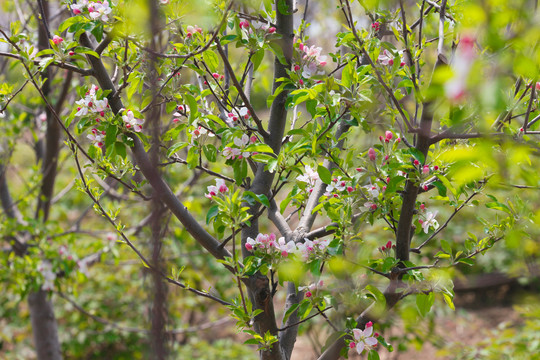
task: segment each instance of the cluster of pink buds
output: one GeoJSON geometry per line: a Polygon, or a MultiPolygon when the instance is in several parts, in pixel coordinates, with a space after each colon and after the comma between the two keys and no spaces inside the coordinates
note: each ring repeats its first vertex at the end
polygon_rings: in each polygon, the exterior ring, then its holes
{"type": "Polygon", "coordinates": [[[52,40],[55,45],[58,45],[64,41],[65,40],[61,37],[57,35],[54,35],[52,40]]]}
{"type": "Polygon", "coordinates": [[[135,118],[134,112],[130,110],[126,110],[124,115],[122,117],[123,122],[124,121],[125,125],[128,130],[133,130],[136,132],[141,132],[142,130],[142,124],[144,123],[144,119],[139,119],[135,118]]]}
{"type": "Polygon", "coordinates": [[[224,180],[220,178],[216,179],[216,185],[212,185],[207,187],[207,189],[208,193],[204,196],[210,199],[212,199],[212,198],[220,193],[222,194],[227,192],[228,191],[228,187],[226,185],[224,180]]]}
{"type": "Polygon", "coordinates": [[[373,30],[377,32],[378,31],[380,30],[380,25],[382,25],[378,22],[373,22],[371,26],[373,30]]]}
{"type": "Polygon", "coordinates": [[[99,131],[98,129],[94,128],[91,130],[91,134],[88,134],[86,137],[92,141],[93,145],[101,149],[104,145],[103,141],[106,134],[106,132],[104,131],[99,131]]]}
{"type": "Polygon", "coordinates": [[[380,136],[379,139],[382,142],[389,143],[391,141],[393,137],[393,133],[390,131],[386,131],[385,133],[385,137],[380,136]]]}
{"type": "Polygon", "coordinates": [[[202,29],[196,25],[192,26],[190,25],[186,27],[186,35],[189,39],[190,38],[196,33],[198,33],[202,34],[202,29]]]}
{"type": "Polygon", "coordinates": [[[338,198],[340,193],[344,191],[347,191],[347,193],[352,193],[355,189],[346,181],[341,179],[341,176],[340,176],[336,178],[333,178],[331,184],[326,186],[326,192],[323,194],[326,196],[332,196],[336,198],[338,198]],[[335,193],[336,190],[339,193],[335,193]]]}
{"type": "Polygon", "coordinates": [[[86,10],[91,19],[96,20],[100,20],[106,23],[109,19],[109,15],[112,11],[112,10],[108,1],[97,0],[95,1],[82,0],[77,3],[70,5],[71,9],[75,15],[83,14],[86,10]]]}
{"type": "Polygon", "coordinates": [[[222,80],[224,79],[224,75],[222,74],[221,74],[214,72],[213,74],[212,72],[212,77],[217,80],[222,80]]]}
{"type": "Polygon", "coordinates": [[[249,22],[244,20],[239,23],[239,27],[242,29],[248,29],[250,26],[249,22]]]}
{"type": "Polygon", "coordinates": [[[258,141],[257,137],[253,136],[249,137],[247,134],[243,134],[242,137],[236,137],[233,141],[234,147],[229,146],[225,147],[222,154],[227,159],[231,159],[233,160],[237,158],[239,159],[248,158],[252,154],[244,149],[250,144],[253,144],[258,141]]]}
{"type": "MultiPolygon", "coordinates": [[[[326,56],[321,55],[322,48],[313,45],[309,47],[300,42],[298,45],[300,59],[299,63],[293,65],[293,70],[298,73],[299,73],[301,69],[301,75],[304,79],[308,79],[315,75],[323,75],[324,73],[323,67],[327,64],[326,60],[326,56]]],[[[304,84],[303,79],[299,79],[300,86],[304,84]]]]}
{"type": "Polygon", "coordinates": [[[315,293],[323,288],[324,284],[323,280],[319,280],[318,282],[310,284],[311,285],[305,286],[301,286],[297,289],[300,291],[305,291],[305,296],[310,299],[313,295],[315,293]]]}
{"type": "Polygon", "coordinates": [[[226,122],[231,126],[235,126],[240,118],[245,119],[243,120],[248,120],[251,116],[249,109],[246,107],[240,107],[237,113],[233,112],[229,112],[227,115],[226,122]]]}
{"type": "Polygon", "coordinates": [[[395,249],[396,247],[397,246],[390,241],[389,240],[386,244],[379,248],[379,251],[383,253],[384,253],[392,249],[395,249]]]}

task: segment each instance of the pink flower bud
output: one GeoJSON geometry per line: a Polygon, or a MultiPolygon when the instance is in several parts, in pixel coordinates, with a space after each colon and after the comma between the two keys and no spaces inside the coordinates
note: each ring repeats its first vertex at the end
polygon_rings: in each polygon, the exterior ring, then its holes
{"type": "Polygon", "coordinates": [[[246,242],[245,247],[248,251],[252,251],[253,250],[253,246],[251,244],[247,243],[246,242]]]}
{"type": "Polygon", "coordinates": [[[247,21],[242,21],[239,23],[239,27],[242,28],[249,28],[249,22],[247,21]]]}
{"type": "Polygon", "coordinates": [[[258,140],[258,138],[254,135],[253,134],[250,138],[250,142],[253,144],[257,142],[258,140]]]}
{"type": "Polygon", "coordinates": [[[400,68],[401,67],[405,66],[405,62],[401,62],[400,64],[400,68]]]}
{"type": "Polygon", "coordinates": [[[104,117],[104,111],[101,111],[100,114],[101,117],[104,117]]]}
{"type": "Polygon", "coordinates": [[[305,295],[307,298],[311,297],[312,295],[311,291],[308,290],[305,295]]]}
{"type": "Polygon", "coordinates": [[[379,337],[380,336],[379,333],[375,332],[374,335],[374,337],[379,337]]]}
{"type": "Polygon", "coordinates": [[[356,347],[356,346],[355,342],[350,342],[349,347],[352,349],[356,347]]]}
{"type": "Polygon", "coordinates": [[[372,204],[371,206],[371,210],[376,210],[377,209],[377,205],[376,204],[372,204]]]}
{"type": "Polygon", "coordinates": [[[373,161],[377,160],[376,159],[376,151],[372,148],[371,147],[368,151],[368,155],[370,160],[373,161]]]}
{"type": "Polygon", "coordinates": [[[386,245],[386,248],[389,249],[392,247],[392,242],[390,241],[388,241],[386,245]]]}
{"type": "Polygon", "coordinates": [[[300,85],[304,85],[304,81],[301,79],[300,78],[299,83],[300,85]]]}
{"type": "Polygon", "coordinates": [[[212,75],[215,79],[219,79],[220,75],[217,73],[213,73],[212,75]]]}
{"type": "Polygon", "coordinates": [[[428,185],[424,185],[423,187],[424,191],[428,191],[429,188],[428,185]]]}
{"type": "Polygon", "coordinates": [[[400,143],[401,142],[401,138],[399,137],[396,139],[397,143],[400,143]]]}
{"type": "Polygon", "coordinates": [[[385,133],[385,137],[387,141],[390,141],[393,137],[393,135],[391,131],[386,131],[385,133]]]}
{"type": "Polygon", "coordinates": [[[294,71],[299,71],[300,70],[300,66],[299,65],[295,65],[294,67],[294,71]]]}
{"type": "Polygon", "coordinates": [[[388,186],[383,186],[382,189],[384,191],[386,191],[387,187],[388,186]]]}
{"type": "Polygon", "coordinates": [[[428,174],[430,171],[429,166],[425,165],[423,168],[423,172],[424,174],[428,174]]]}
{"type": "Polygon", "coordinates": [[[69,53],[69,56],[71,56],[75,55],[75,52],[73,51],[69,51],[68,55],[69,53]]]}
{"type": "Polygon", "coordinates": [[[387,154],[384,159],[385,159],[386,162],[389,158],[389,157],[387,154]]]}
{"type": "Polygon", "coordinates": [[[284,250],[281,252],[282,257],[288,257],[288,252],[284,250]]]}
{"type": "Polygon", "coordinates": [[[348,186],[347,188],[347,192],[350,193],[354,190],[352,186],[348,186]]]}
{"type": "Polygon", "coordinates": [[[420,207],[421,210],[425,210],[425,204],[421,204],[420,207]]]}
{"type": "Polygon", "coordinates": [[[413,162],[414,165],[417,166],[419,165],[419,161],[415,159],[413,162]]]}
{"type": "Polygon", "coordinates": [[[367,324],[366,322],[365,328],[368,328],[373,326],[373,324],[370,320],[367,324]]]}
{"type": "Polygon", "coordinates": [[[63,43],[63,38],[59,36],[55,35],[54,35],[52,40],[55,45],[59,45],[62,41],[63,43]]]}
{"type": "Polygon", "coordinates": [[[439,168],[436,164],[433,169],[434,169],[434,171],[440,170],[439,169],[439,168]]]}
{"type": "Polygon", "coordinates": [[[271,27],[266,31],[270,34],[275,33],[276,29],[275,27],[271,27]]]}
{"type": "Polygon", "coordinates": [[[361,168],[356,168],[357,173],[358,172],[362,172],[364,170],[361,168]]]}
{"type": "Polygon", "coordinates": [[[379,140],[382,142],[384,142],[384,140],[382,136],[379,136],[379,140]]]}
{"type": "Polygon", "coordinates": [[[75,15],[79,14],[82,12],[78,9],[74,9],[73,12],[75,15]]]}
{"type": "Polygon", "coordinates": [[[391,67],[394,63],[394,60],[393,59],[389,59],[391,60],[388,60],[388,63],[391,67]]]}

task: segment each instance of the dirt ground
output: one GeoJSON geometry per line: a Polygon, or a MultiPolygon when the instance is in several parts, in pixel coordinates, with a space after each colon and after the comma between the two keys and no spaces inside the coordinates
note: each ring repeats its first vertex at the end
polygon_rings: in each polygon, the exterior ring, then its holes
{"type": "MultiPolygon", "coordinates": [[[[436,321],[435,336],[446,344],[450,344],[455,343],[463,346],[476,344],[485,338],[484,333],[496,327],[503,322],[514,322],[519,321],[519,315],[513,310],[511,306],[493,306],[482,309],[469,309],[457,308],[455,313],[441,317],[436,321]]],[[[390,353],[383,348],[379,350],[380,360],[412,360],[451,359],[451,357],[443,355],[436,347],[426,342],[418,351],[411,346],[406,352],[401,352],[395,351],[390,353]]],[[[314,350],[309,340],[304,336],[299,338],[297,344],[293,353],[292,360],[311,360],[316,359],[318,355],[314,350]]],[[[393,335],[400,335],[403,331],[401,326],[397,325],[384,334],[385,338],[389,338],[393,335]]],[[[366,359],[368,356],[360,356],[352,351],[349,354],[349,359],[366,359]]],[[[454,347],[454,352],[459,351],[459,347],[454,347]]]]}

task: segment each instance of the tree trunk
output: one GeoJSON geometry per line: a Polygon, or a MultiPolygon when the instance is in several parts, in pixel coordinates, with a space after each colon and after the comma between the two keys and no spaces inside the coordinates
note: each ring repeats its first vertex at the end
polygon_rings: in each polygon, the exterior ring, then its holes
{"type": "Polygon", "coordinates": [[[31,320],[37,358],[40,360],[61,360],[62,358],[61,350],[59,341],[56,321],[51,300],[47,300],[47,293],[41,289],[40,291],[29,294],[28,299],[31,320]]]}

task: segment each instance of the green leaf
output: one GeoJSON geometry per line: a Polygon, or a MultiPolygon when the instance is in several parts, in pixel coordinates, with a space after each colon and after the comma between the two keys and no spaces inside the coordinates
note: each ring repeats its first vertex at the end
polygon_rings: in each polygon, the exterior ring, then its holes
{"type": "Polygon", "coordinates": [[[198,114],[198,104],[196,100],[191,94],[185,92],[184,96],[189,106],[189,119],[190,123],[192,122],[197,118],[198,114]]]}
{"type": "Polygon", "coordinates": [[[199,150],[197,147],[193,146],[194,147],[189,148],[188,153],[186,160],[187,162],[188,168],[192,169],[199,165],[199,150]]]}
{"type": "Polygon", "coordinates": [[[298,317],[302,320],[308,316],[313,308],[312,302],[307,299],[306,299],[302,301],[298,308],[298,317]]]}
{"type": "Polygon", "coordinates": [[[209,162],[215,162],[217,157],[217,150],[215,146],[211,144],[206,145],[202,146],[205,156],[209,162]]]}
{"type": "Polygon", "coordinates": [[[264,58],[265,53],[264,49],[260,49],[254,53],[251,59],[252,62],[254,67],[253,68],[254,72],[255,71],[258,69],[264,58]]]}
{"type": "Polygon", "coordinates": [[[219,206],[217,205],[213,205],[209,210],[206,216],[206,224],[208,225],[219,213],[219,206]]]}
{"type": "Polygon", "coordinates": [[[332,176],[331,172],[328,169],[321,165],[319,165],[317,169],[317,171],[322,182],[328,185],[331,184],[332,176]]]}
{"type": "Polygon", "coordinates": [[[445,301],[449,307],[450,309],[455,310],[455,307],[453,301],[453,297],[452,295],[445,292],[443,295],[445,301]]]}
{"type": "Polygon", "coordinates": [[[420,164],[424,164],[425,158],[422,152],[415,148],[410,148],[409,150],[408,148],[408,153],[413,156],[416,160],[418,160],[420,164]]]}
{"type": "Polygon", "coordinates": [[[219,64],[219,57],[211,50],[206,50],[203,54],[203,59],[206,64],[212,73],[213,72],[217,72],[219,64]]]}
{"type": "Polygon", "coordinates": [[[279,62],[283,65],[287,65],[287,61],[285,57],[284,56],[282,48],[280,44],[280,43],[273,41],[268,44],[271,50],[277,58],[279,62]]]}
{"type": "Polygon", "coordinates": [[[377,351],[373,349],[370,349],[368,353],[368,360],[380,360],[380,359],[379,355],[377,351]]]}
{"type": "MultiPolygon", "coordinates": [[[[456,190],[445,176],[441,174],[436,174],[437,178],[441,181],[445,188],[449,190],[454,196],[455,198],[456,194],[456,190]]],[[[441,194],[441,196],[446,196],[446,190],[444,191],[444,195],[441,194]]]]}
{"type": "Polygon", "coordinates": [[[441,247],[444,252],[451,255],[452,254],[452,250],[451,246],[446,240],[442,239],[441,240],[441,247]]]}
{"type": "Polygon", "coordinates": [[[167,152],[167,157],[169,157],[173,154],[189,145],[189,143],[185,142],[179,142],[170,147],[168,151],[167,152]]]}
{"type": "Polygon", "coordinates": [[[283,322],[284,324],[287,320],[294,312],[299,306],[299,304],[297,303],[295,304],[293,304],[286,312],[283,317],[283,322]]]}
{"type": "Polygon", "coordinates": [[[292,15],[292,12],[289,11],[289,8],[285,0],[279,0],[277,5],[279,13],[283,15],[292,15]]]}
{"type": "Polygon", "coordinates": [[[122,142],[117,141],[116,143],[115,141],[115,148],[116,154],[123,158],[124,159],[126,159],[127,153],[126,145],[122,142]]]}
{"type": "Polygon", "coordinates": [[[471,266],[473,266],[475,263],[473,259],[469,258],[462,258],[458,260],[458,262],[471,266]]]}
{"type": "Polygon", "coordinates": [[[247,162],[242,160],[243,161],[236,161],[234,165],[233,164],[234,176],[235,180],[237,184],[242,184],[242,181],[246,178],[247,174],[247,162]]]}
{"type": "Polygon", "coordinates": [[[434,303],[434,294],[435,293],[431,292],[427,294],[420,293],[416,295],[416,302],[417,308],[419,312],[422,317],[425,317],[426,315],[430,310],[434,303]]]}
{"type": "Polygon", "coordinates": [[[80,16],[75,16],[67,18],[65,21],[62,22],[58,28],[58,30],[60,33],[65,31],[67,29],[73,25],[78,23],[82,21],[84,21],[84,17],[80,16]]]}
{"type": "Polygon", "coordinates": [[[255,200],[256,201],[267,207],[270,207],[270,204],[268,199],[266,195],[262,194],[256,194],[250,191],[245,191],[244,193],[244,197],[249,203],[249,199],[255,200]]]}
{"type": "Polygon", "coordinates": [[[342,73],[342,75],[341,82],[343,86],[349,88],[352,84],[354,80],[354,75],[353,71],[355,71],[352,61],[351,61],[343,68],[342,73]]]}

